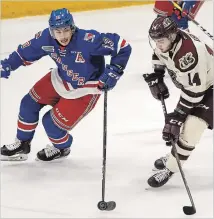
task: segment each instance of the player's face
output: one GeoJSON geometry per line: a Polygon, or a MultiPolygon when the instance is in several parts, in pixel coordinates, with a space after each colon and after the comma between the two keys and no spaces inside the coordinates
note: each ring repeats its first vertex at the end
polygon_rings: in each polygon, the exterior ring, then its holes
{"type": "Polygon", "coordinates": [[[169,39],[165,37],[165,38],[156,39],[154,40],[156,44],[156,46],[159,50],[160,48],[160,51],[164,53],[168,51],[169,51],[170,47],[171,49],[171,44],[172,44],[170,39],[169,39]]]}
{"type": "Polygon", "coordinates": [[[70,27],[70,26],[67,27],[54,29],[53,32],[56,39],[62,46],[67,46],[69,43],[71,39],[72,35],[72,31],[70,27]]]}

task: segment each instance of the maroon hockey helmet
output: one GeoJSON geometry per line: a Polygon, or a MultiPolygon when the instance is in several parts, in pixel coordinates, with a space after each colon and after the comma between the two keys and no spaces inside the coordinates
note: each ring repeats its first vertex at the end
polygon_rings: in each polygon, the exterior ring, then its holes
{"type": "Polygon", "coordinates": [[[149,31],[149,36],[153,39],[157,39],[165,37],[169,38],[170,34],[177,33],[178,31],[178,27],[176,23],[173,19],[169,17],[164,17],[160,16],[156,18],[151,25],[149,31]]]}

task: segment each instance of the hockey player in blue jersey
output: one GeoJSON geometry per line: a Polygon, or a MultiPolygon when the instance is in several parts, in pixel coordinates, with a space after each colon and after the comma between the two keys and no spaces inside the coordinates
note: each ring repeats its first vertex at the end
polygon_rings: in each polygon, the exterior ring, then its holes
{"type": "Polygon", "coordinates": [[[35,84],[28,94],[25,95],[21,101],[17,127],[17,134],[15,142],[1,147],[1,160],[26,160],[31,148],[31,143],[37,126],[39,121],[39,113],[42,108],[47,105],[54,107],[43,116],[42,122],[47,135],[50,140],[51,144],[37,153],[37,159],[45,161],[49,161],[60,158],[65,157],[69,154],[73,139],[69,131],[85,116],[94,108],[104,88],[109,90],[113,88],[122,75],[126,66],[131,53],[131,46],[121,37],[115,33],[100,33],[94,30],[84,30],[75,26],[72,16],[68,10],[64,8],[52,11],[49,20],[49,27],[36,34],[35,37],[22,45],[19,45],[17,51],[13,52],[8,58],[1,61],[1,77],[6,78],[10,76],[11,72],[23,65],[25,66],[29,65],[43,57],[48,55],[55,61],[57,68],[53,69],[35,84]],[[104,56],[111,55],[110,64],[105,65],[104,56]]]}

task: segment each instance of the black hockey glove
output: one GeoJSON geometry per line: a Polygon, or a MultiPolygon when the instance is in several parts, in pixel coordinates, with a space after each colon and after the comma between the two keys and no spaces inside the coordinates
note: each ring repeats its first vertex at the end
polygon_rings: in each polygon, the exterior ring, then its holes
{"type": "Polygon", "coordinates": [[[171,113],[170,113],[165,116],[165,125],[163,129],[162,134],[163,140],[167,141],[169,144],[170,140],[177,141],[179,137],[180,133],[180,129],[186,119],[186,115],[183,115],[176,111],[175,111],[171,113]]]}
{"type": "Polygon", "coordinates": [[[147,74],[143,74],[143,76],[145,80],[148,84],[151,92],[154,98],[158,100],[160,100],[161,94],[164,98],[165,99],[169,97],[169,92],[167,87],[163,80],[164,74],[165,73],[159,72],[154,72],[156,73],[147,74]]]}

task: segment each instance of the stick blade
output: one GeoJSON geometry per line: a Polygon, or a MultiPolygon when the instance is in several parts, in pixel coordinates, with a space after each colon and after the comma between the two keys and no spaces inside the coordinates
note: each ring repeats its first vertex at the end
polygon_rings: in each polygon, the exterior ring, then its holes
{"type": "Polygon", "coordinates": [[[7,156],[1,155],[0,158],[1,161],[26,161],[28,159],[28,155],[26,154],[16,154],[12,156],[7,156]]]}
{"type": "Polygon", "coordinates": [[[192,215],[196,213],[196,209],[192,206],[184,206],[183,208],[183,212],[187,215],[192,215]]]}
{"type": "Polygon", "coordinates": [[[110,202],[107,202],[107,206],[106,210],[109,211],[111,211],[115,209],[116,207],[116,202],[112,201],[108,201],[110,202]]]}

